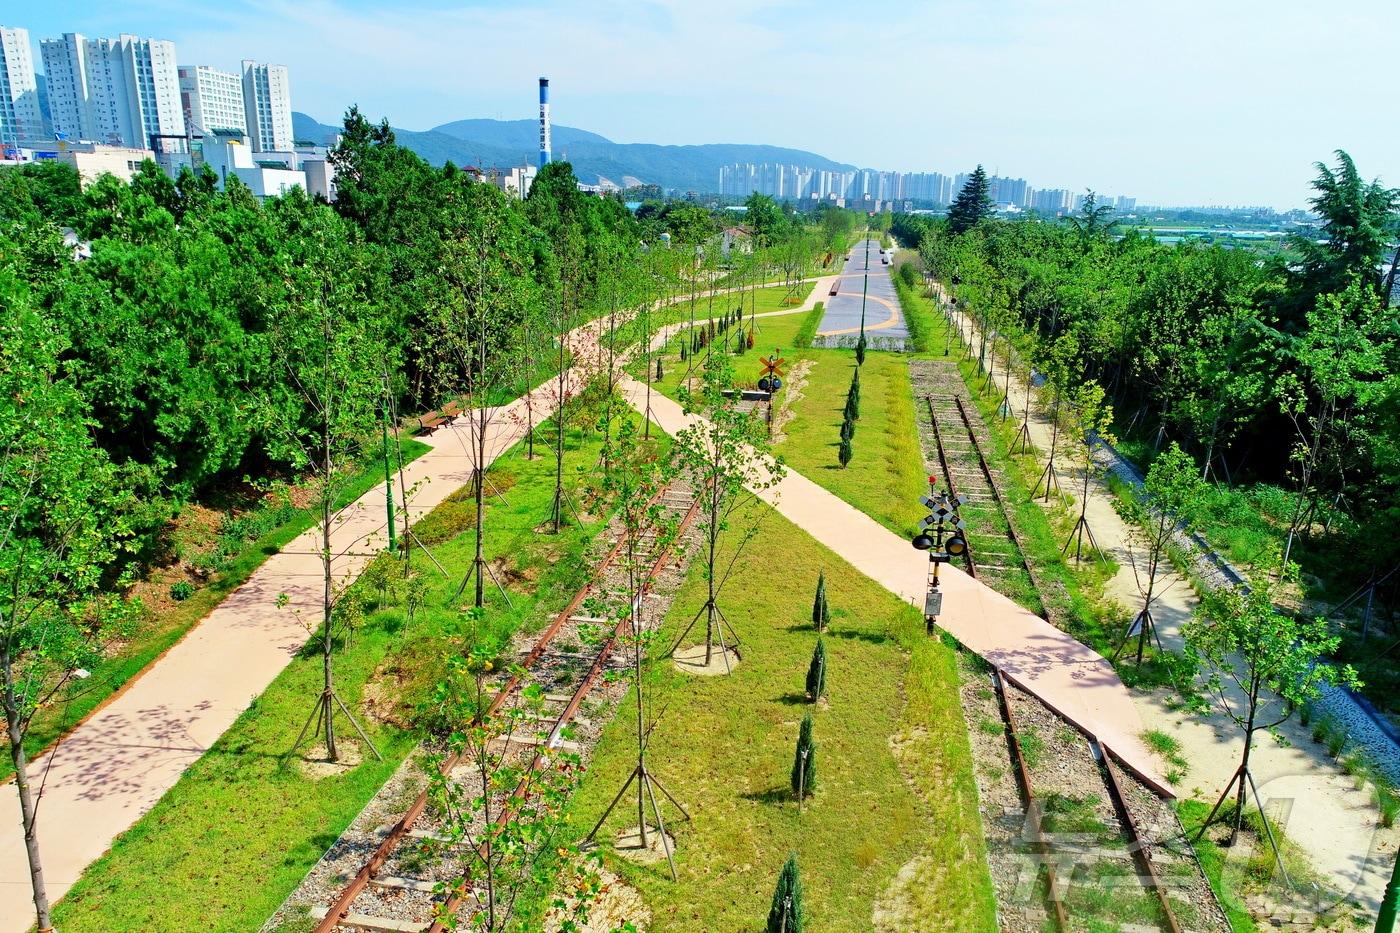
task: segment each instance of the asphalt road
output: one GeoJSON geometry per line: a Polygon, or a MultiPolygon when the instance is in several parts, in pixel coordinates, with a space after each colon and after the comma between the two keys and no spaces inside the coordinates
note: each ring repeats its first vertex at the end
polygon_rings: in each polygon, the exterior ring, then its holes
{"type": "Polygon", "coordinates": [[[818,333],[825,336],[857,335],[860,331],[862,311],[862,281],[866,274],[868,253],[868,280],[864,302],[865,330],[868,337],[905,338],[909,336],[890,274],[892,266],[883,263],[878,239],[866,239],[856,244],[851,250],[841,273],[839,290],[837,296],[825,298],[827,310],[818,333]]]}

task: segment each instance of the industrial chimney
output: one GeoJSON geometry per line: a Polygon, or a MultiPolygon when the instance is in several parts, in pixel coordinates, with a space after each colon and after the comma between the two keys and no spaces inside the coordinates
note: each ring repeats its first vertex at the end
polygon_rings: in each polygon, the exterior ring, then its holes
{"type": "Polygon", "coordinates": [[[545,77],[539,77],[539,165],[541,169],[551,161],[551,141],[549,115],[549,80],[545,77]]]}

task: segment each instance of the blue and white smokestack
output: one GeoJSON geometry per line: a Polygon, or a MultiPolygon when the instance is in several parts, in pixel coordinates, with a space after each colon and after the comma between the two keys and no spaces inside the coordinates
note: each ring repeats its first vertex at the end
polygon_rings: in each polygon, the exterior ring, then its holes
{"type": "Polygon", "coordinates": [[[551,161],[551,142],[549,112],[549,80],[545,77],[539,77],[539,167],[542,168],[551,161]]]}

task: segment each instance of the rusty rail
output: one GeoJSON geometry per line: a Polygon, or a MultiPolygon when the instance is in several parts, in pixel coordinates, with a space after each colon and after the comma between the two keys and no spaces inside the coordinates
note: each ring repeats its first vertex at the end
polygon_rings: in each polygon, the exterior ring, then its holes
{"type": "MultiPolygon", "coordinates": [[[[354,900],[365,890],[426,809],[430,790],[425,787],[355,875],[347,884],[315,929],[315,933],[331,933],[349,913],[354,900]]],[[[594,570],[592,578],[581,587],[570,602],[541,634],[532,649],[515,672],[503,684],[486,710],[485,716],[495,715],[521,685],[521,673],[537,662],[569,618],[575,613],[595,587],[597,580],[619,555],[627,540],[626,535],[620,535],[617,541],[594,570]]],[[[439,770],[445,776],[460,763],[461,756],[454,755],[444,761],[439,770]]],[[[666,491],[664,487],[648,500],[648,508],[654,505],[666,491]]]]}
{"type": "MultiPolygon", "coordinates": [[[[595,685],[604,665],[628,626],[628,618],[622,618],[617,624],[587,673],[550,729],[551,740],[573,718],[587,694],[595,685]]],[[[646,595],[664,564],[669,558],[675,543],[693,522],[700,506],[700,498],[696,495],[679,525],[676,535],[657,555],[638,589],[638,600],[646,595]]],[[[520,780],[504,803],[495,823],[497,827],[503,825],[513,812],[512,804],[528,795],[532,778],[543,762],[544,753],[538,747],[520,780]]],[[[453,888],[437,917],[428,928],[426,933],[443,933],[447,928],[440,917],[457,913],[470,894],[470,868],[453,888]]],[[[475,849],[477,858],[485,860],[484,841],[475,849]]]]}
{"type": "Polygon", "coordinates": [[[1089,743],[1106,776],[1106,783],[1115,809],[1130,838],[1130,851],[1145,873],[1149,886],[1156,896],[1170,933],[1183,933],[1171,905],[1161,878],[1151,857],[1150,847],[1145,841],[1129,808],[1116,774],[1112,766],[1112,759],[1118,757],[1095,737],[1089,737],[1089,743]]]}

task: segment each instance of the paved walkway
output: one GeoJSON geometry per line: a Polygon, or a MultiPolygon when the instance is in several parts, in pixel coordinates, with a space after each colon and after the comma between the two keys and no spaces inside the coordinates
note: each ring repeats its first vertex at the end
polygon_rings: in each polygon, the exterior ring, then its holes
{"type": "MultiPolygon", "coordinates": [[[[1334,886],[1373,912],[1377,910],[1400,839],[1400,828],[1382,830],[1368,789],[1358,789],[1295,718],[1280,730],[1286,744],[1260,735],[1250,759],[1267,811],[1308,855],[1314,865],[1334,886]]],[[[1213,804],[1236,767],[1242,750],[1239,730],[1219,715],[1197,716],[1173,707],[1171,690],[1131,692],[1144,721],[1178,739],[1189,766],[1178,786],[1190,795],[1213,804]]],[[[1133,569],[1134,560],[1142,567],[1142,556],[1127,526],[1113,506],[1114,496],[1099,478],[1091,478],[1086,516],[1098,542],[1120,567],[1106,587],[1109,596],[1126,606],[1124,627],[1143,603],[1133,569]]],[[[1163,645],[1179,652],[1183,646],[1181,627],[1199,603],[1191,584],[1172,571],[1160,584],[1152,610],[1163,645]]],[[[1032,400],[1030,426],[1032,442],[1040,453],[1050,450],[1050,420],[1032,400]]],[[[1069,457],[1057,453],[1057,470],[1066,491],[1078,498],[1082,488],[1083,472],[1070,468],[1069,457]]],[[[1013,373],[1010,389],[1011,410],[1018,421],[1025,410],[1027,391],[1023,378],[1013,373]]],[[[956,314],[964,342],[976,347],[975,323],[962,314],[956,314]]],[[[997,385],[1005,384],[998,355],[997,385]]],[[[1064,431],[1059,436],[1060,451],[1067,450],[1064,431]]]]}
{"type": "Polygon", "coordinates": [[[840,274],[840,288],[836,296],[828,296],[830,286],[817,297],[826,299],[826,309],[817,336],[830,337],[859,335],[861,329],[862,303],[862,290],[868,267],[868,283],[865,296],[865,332],[872,337],[908,338],[908,332],[890,275],[893,265],[882,264],[879,240],[867,239],[854,244],[840,274]]]}
{"type": "MultiPolygon", "coordinates": [[[[51,902],[63,897],[87,867],[162,797],[287,665],[310,637],[304,619],[314,627],[320,618],[322,593],[319,529],[301,534],[265,563],[171,649],[53,750],[32,762],[29,772],[36,787],[42,785],[38,820],[42,859],[51,902]],[[279,594],[287,594],[287,605],[278,608],[279,594]]],[[[427,437],[416,438],[433,448],[406,466],[404,483],[413,490],[407,518],[411,521],[426,513],[472,479],[474,425],[468,413],[427,437]]],[[[11,781],[0,788],[0,933],[22,933],[33,925],[32,893],[20,822],[16,785],[11,781]]],[[[385,544],[384,488],[378,485],[342,512],[333,527],[332,541],[337,579],[348,584],[385,544]]],[[[492,411],[486,433],[488,464],[525,435],[527,396],[492,411]]],[[[529,395],[535,424],[552,415],[558,388],[552,378],[529,395]]],[[[577,330],[571,342],[576,359],[587,359],[597,346],[595,325],[577,330]]],[[[570,373],[569,392],[578,389],[576,371],[570,373]]]]}
{"type": "MultiPolygon", "coordinates": [[[[1156,758],[1139,739],[1144,727],[1135,704],[1109,664],[1102,657],[989,587],[946,565],[940,577],[947,607],[939,625],[1080,727],[1096,735],[1145,778],[1164,788],[1156,758]]],[[[905,540],[807,478],[789,469],[782,482],[758,494],[777,510],[853,566],[900,597],[921,607],[926,589],[927,559],[905,540]]],[[[650,404],[652,417],[661,428],[673,435],[694,421],[672,400],[653,391],[650,404]]],[[[646,386],[628,378],[620,388],[638,411],[645,407],[646,386]]]]}

